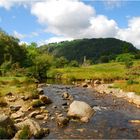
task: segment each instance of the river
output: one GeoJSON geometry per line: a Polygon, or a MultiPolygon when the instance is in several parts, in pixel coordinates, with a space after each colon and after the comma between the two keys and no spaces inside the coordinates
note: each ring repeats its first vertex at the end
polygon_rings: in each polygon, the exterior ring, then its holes
{"type": "Polygon", "coordinates": [[[67,101],[62,99],[62,93],[66,91],[67,92],[71,94],[74,98],[74,100],[84,101],[87,103],[96,110],[96,112],[92,117],[88,123],[82,123],[78,121],[71,120],[67,126],[63,128],[58,127],[55,121],[50,119],[46,125],[46,127],[50,128],[50,134],[46,137],[43,139],[140,139],[140,123],[138,124],[133,124],[128,121],[131,120],[140,120],[140,109],[137,108],[123,99],[114,97],[115,96],[103,94],[95,92],[93,89],[89,89],[80,87],[77,87],[70,85],[53,84],[49,86],[44,88],[45,94],[46,95],[52,99],[53,103],[47,107],[51,115],[51,117],[55,117],[55,112],[59,112],[65,115],[67,110],[62,104],[66,102],[67,101]],[[57,108],[53,107],[56,106],[57,108]]]}

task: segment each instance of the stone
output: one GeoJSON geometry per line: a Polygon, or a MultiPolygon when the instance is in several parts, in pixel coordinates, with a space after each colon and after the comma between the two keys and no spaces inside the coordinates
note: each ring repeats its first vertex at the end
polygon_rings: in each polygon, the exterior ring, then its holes
{"type": "Polygon", "coordinates": [[[40,95],[40,97],[39,97],[41,101],[45,104],[51,104],[52,102],[48,97],[44,95],[40,95]]]}
{"type": "Polygon", "coordinates": [[[40,120],[44,119],[44,115],[36,115],[35,118],[40,120]]]}
{"type": "Polygon", "coordinates": [[[83,84],[82,82],[82,87],[88,87],[88,84],[84,82],[83,84]]]}
{"type": "Polygon", "coordinates": [[[16,126],[19,130],[23,128],[25,126],[29,126],[30,131],[32,136],[35,138],[41,138],[44,134],[43,130],[39,124],[35,121],[31,119],[28,119],[24,121],[16,124],[16,126]]]}
{"type": "Polygon", "coordinates": [[[69,121],[69,118],[65,117],[61,114],[60,114],[56,116],[56,122],[58,126],[62,127],[67,125],[69,121]]]}
{"type": "Polygon", "coordinates": [[[45,121],[47,121],[49,117],[48,116],[47,114],[44,118],[45,121]]]}
{"type": "Polygon", "coordinates": [[[11,105],[10,108],[11,111],[18,111],[21,107],[21,105],[11,105]]]}
{"type": "Polygon", "coordinates": [[[33,117],[33,118],[37,115],[41,113],[39,112],[41,111],[37,110],[32,112],[29,114],[29,117],[33,117]]]}
{"type": "Polygon", "coordinates": [[[70,106],[68,110],[67,116],[68,114],[68,116],[74,118],[72,117],[77,118],[78,118],[83,122],[88,122],[88,121],[95,112],[88,104],[82,101],[73,101],[70,106]]]}
{"type": "Polygon", "coordinates": [[[68,96],[70,96],[68,92],[64,92],[62,95],[62,98],[66,99],[70,97],[68,96]]]}
{"type": "Polygon", "coordinates": [[[10,102],[15,102],[17,98],[14,96],[8,96],[7,95],[6,100],[10,102]]]}
{"type": "Polygon", "coordinates": [[[39,83],[41,84],[37,84],[39,85],[36,87],[41,88],[42,88],[46,86],[48,86],[44,83],[39,83]]]}
{"type": "Polygon", "coordinates": [[[4,138],[6,139],[10,139],[11,138],[15,135],[16,131],[16,128],[13,122],[10,118],[11,117],[4,115],[6,114],[1,114],[0,117],[0,125],[1,129],[6,130],[6,134],[4,138]]]}
{"type": "Polygon", "coordinates": [[[140,124],[140,120],[129,120],[130,123],[139,124],[140,124]]]}
{"type": "Polygon", "coordinates": [[[5,95],[8,96],[13,96],[13,93],[11,92],[9,92],[5,95]]]}
{"type": "Polygon", "coordinates": [[[21,96],[21,99],[25,101],[29,100],[29,96],[21,96]]]}
{"type": "Polygon", "coordinates": [[[24,115],[24,113],[20,111],[16,111],[18,112],[11,114],[11,118],[13,119],[17,119],[23,117],[24,115]]]}
{"type": "Polygon", "coordinates": [[[38,95],[39,94],[41,95],[44,94],[44,92],[43,88],[37,88],[38,95]]]}
{"type": "Polygon", "coordinates": [[[43,128],[44,136],[46,136],[50,133],[50,129],[48,128],[43,128]]]}
{"type": "Polygon", "coordinates": [[[102,83],[101,82],[100,80],[95,80],[94,83],[94,85],[98,85],[102,83]]]}

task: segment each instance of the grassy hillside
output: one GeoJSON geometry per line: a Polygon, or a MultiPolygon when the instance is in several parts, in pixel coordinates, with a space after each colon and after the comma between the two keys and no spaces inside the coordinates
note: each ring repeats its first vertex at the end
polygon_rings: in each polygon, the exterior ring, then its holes
{"type": "Polygon", "coordinates": [[[100,38],[98,39],[82,39],[70,41],[66,41],[58,43],[53,43],[46,45],[42,46],[39,48],[42,53],[50,53],[57,57],[59,57],[63,56],[69,60],[77,60],[77,61],[82,63],[85,55],[86,57],[86,58],[91,60],[96,63],[100,61],[101,57],[106,56],[110,60],[114,59],[116,56],[116,55],[124,53],[137,53],[138,51],[132,44],[124,41],[113,38],[100,38]]]}

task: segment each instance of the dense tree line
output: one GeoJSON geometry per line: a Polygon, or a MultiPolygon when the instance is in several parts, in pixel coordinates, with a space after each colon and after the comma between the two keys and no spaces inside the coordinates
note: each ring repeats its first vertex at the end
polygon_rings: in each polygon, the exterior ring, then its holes
{"type": "Polygon", "coordinates": [[[58,43],[53,43],[46,45],[41,46],[40,49],[42,52],[46,52],[52,54],[56,57],[60,57],[62,56],[71,61],[72,60],[76,60],[81,63],[83,62],[84,56],[86,56],[86,58],[91,60],[95,63],[104,62],[104,61],[106,62],[110,60],[115,59],[118,54],[129,53],[136,54],[138,53],[138,49],[137,49],[130,43],[113,38],[101,38],[97,39],[82,39],[70,41],[66,41],[58,43]]]}

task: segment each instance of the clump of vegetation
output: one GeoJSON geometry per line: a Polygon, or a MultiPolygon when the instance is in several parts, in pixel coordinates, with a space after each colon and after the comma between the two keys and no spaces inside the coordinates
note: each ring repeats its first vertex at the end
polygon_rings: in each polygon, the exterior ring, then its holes
{"type": "Polygon", "coordinates": [[[32,107],[36,108],[37,107],[43,106],[45,104],[39,99],[32,102],[32,107]]]}
{"type": "Polygon", "coordinates": [[[27,126],[27,125],[23,127],[19,135],[19,139],[29,139],[31,136],[31,134],[29,126],[27,126]]]}
{"type": "Polygon", "coordinates": [[[8,134],[6,129],[1,127],[0,128],[0,139],[9,139],[9,134],[8,134]]]}
{"type": "Polygon", "coordinates": [[[30,94],[30,98],[33,99],[39,99],[39,94],[37,92],[33,92],[30,94]]]}
{"type": "Polygon", "coordinates": [[[133,64],[133,61],[135,57],[134,55],[129,53],[124,53],[126,54],[121,54],[116,57],[116,61],[119,62],[123,62],[125,64],[126,68],[131,68],[133,64]]]}

